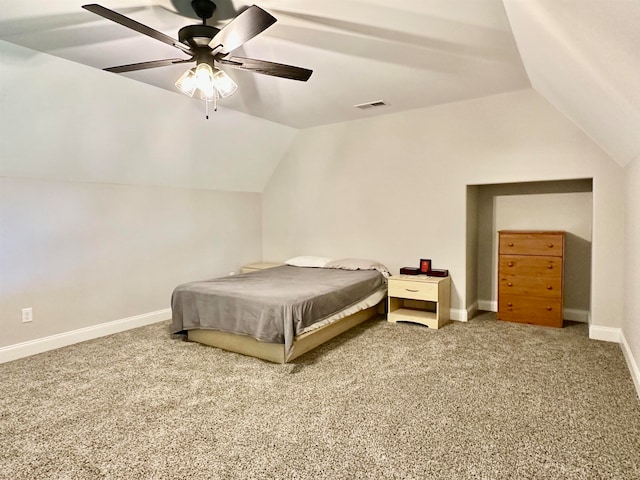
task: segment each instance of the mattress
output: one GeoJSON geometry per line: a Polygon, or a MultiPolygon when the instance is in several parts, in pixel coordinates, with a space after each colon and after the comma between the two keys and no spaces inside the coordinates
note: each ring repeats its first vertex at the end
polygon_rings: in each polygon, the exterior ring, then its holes
{"type": "Polygon", "coordinates": [[[284,344],[287,351],[292,347],[294,337],[304,332],[313,325],[322,322],[359,303],[386,287],[386,278],[376,270],[346,270],[330,268],[313,268],[284,265],[277,267],[244,274],[188,283],[175,288],[172,298],[172,308],[173,312],[172,329],[174,333],[192,329],[210,329],[250,336],[260,341],[284,344]]]}

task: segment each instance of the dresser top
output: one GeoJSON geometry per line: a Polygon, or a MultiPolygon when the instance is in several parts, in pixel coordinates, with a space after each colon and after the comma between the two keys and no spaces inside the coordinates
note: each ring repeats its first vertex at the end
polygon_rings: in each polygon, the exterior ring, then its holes
{"type": "Polygon", "coordinates": [[[551,230],[499,230],[498,233],[513,234],[565,234],[565,231],[551,230]]]}

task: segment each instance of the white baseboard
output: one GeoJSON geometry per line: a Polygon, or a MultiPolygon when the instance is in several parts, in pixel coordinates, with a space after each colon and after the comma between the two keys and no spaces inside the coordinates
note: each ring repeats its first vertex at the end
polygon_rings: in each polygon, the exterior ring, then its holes
{"type": "Polygon", "coordinates": [[[624,333],[620,333],[620,340],[621,346],[635,386],[637,394],[640,400],[640,366],[637,360],[634,358],[624,333]]]}
{"type": "Polygon", "coordinates": [[[497,301],[487,300],[478,300],[477,305],[478,303],[478,309],[484,311],[486,311],[497,312],[498,308],[497,305],[497,301]]]}
{"type": "Polygon", "coordinates": [[[563,316],[564,320],[574,321],[579,322],[585,323],[589,323],[589,315],[590,315],[589,311],[584,310],[572,309],[566,309],[566,307],[563,311],[563,316]]]}
{"type": "Polygon", "coordinates": [[[171,318],[171,308],[134,316],[58,334],[12,345],[4,347],[0,347],[0,363],[3,363],[52,350],[85,341],[166,320],[171,318]]]}
{"type": "MultiPolygon", "coordinates": [[[[564,308],[563,313],[563,318],[566,320],[587,323],[589,322],[589,312],[585,310],[571,309],[564,308]]],[[[493,300],[478,300],[477,305],[479,310],[486,311],[497,312],[498,308],[497,301],[493,300]]]]}
{"type": "Polygon", "coordinates": [[[604,341],[616,343],[620,343],[621,339],[621,329],[619,328],[590,325],[589,330],[589,339],[604,341]]]}
{"type": "Polygon", "coordinates": [[[464,322],[468,321],[468,318],[471,318],[468,313],[469,312],[465,309],[450,309],[450,319],[456,321],[460,321],[464,322]]]}

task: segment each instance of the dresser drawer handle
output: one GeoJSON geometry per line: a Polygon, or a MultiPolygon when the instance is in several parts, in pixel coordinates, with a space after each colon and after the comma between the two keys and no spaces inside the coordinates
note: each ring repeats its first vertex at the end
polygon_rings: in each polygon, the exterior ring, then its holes
{"type": "Polygon", "coordinates": [[[548,246],[549,248],[553,248],[554,244],[553,246],[553,243],[549,243],[548,246]]]}
{"type": "Polygon", "coordinates": [[[508,244],[509,247],[513,247],[515,245],[511,242],[509,243],[508,244]]]}
{"type": "Polygon", "coordinates": [[[511,267],[514,265],[514,262],[510,262],[512,261],[508,262],[508,266],[511,267]]]}
{"type": "Polygon", "coordinates": [[[514,286],[513,285],[511,282],[509,282],[506,284],[510,287],[514,286]]]}
{"type": "Polygon", "coordinates": [[[553,269],[553,265],[549,264],[547,266],[548,269],[553,269]]]}
{"type": "Polygon", "coordinates": [[[509,301],[507,305],[510,307],[511,307],[514,305],[510,302],[509,301]]]}
{"type": "Polygon", "coordinates": [[[411,292],[416,293],[420,291],[417,289],[412,289],[406,288],[405,290],[409,292],[411,292]]]}
{"type": "Polygon", "coordinates": [[[552,307],[551,306],[547,306],[546,309],[547,311],[551,311],[552,309],[552,307]]]}
{"type": "Polygon", "coordinates": [[[548,290],[552,290],[554,288],[550,285],[548,285],[547,288],[548,290]]]}

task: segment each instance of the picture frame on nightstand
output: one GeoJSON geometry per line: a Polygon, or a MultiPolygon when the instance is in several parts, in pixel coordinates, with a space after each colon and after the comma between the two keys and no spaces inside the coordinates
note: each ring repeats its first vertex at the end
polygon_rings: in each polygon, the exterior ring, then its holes
{"type": "Polygon", "coordinates": [[[431,270],[431,260],[429,259],[420,259],[420,273],[428,275],[431,270]]]}

